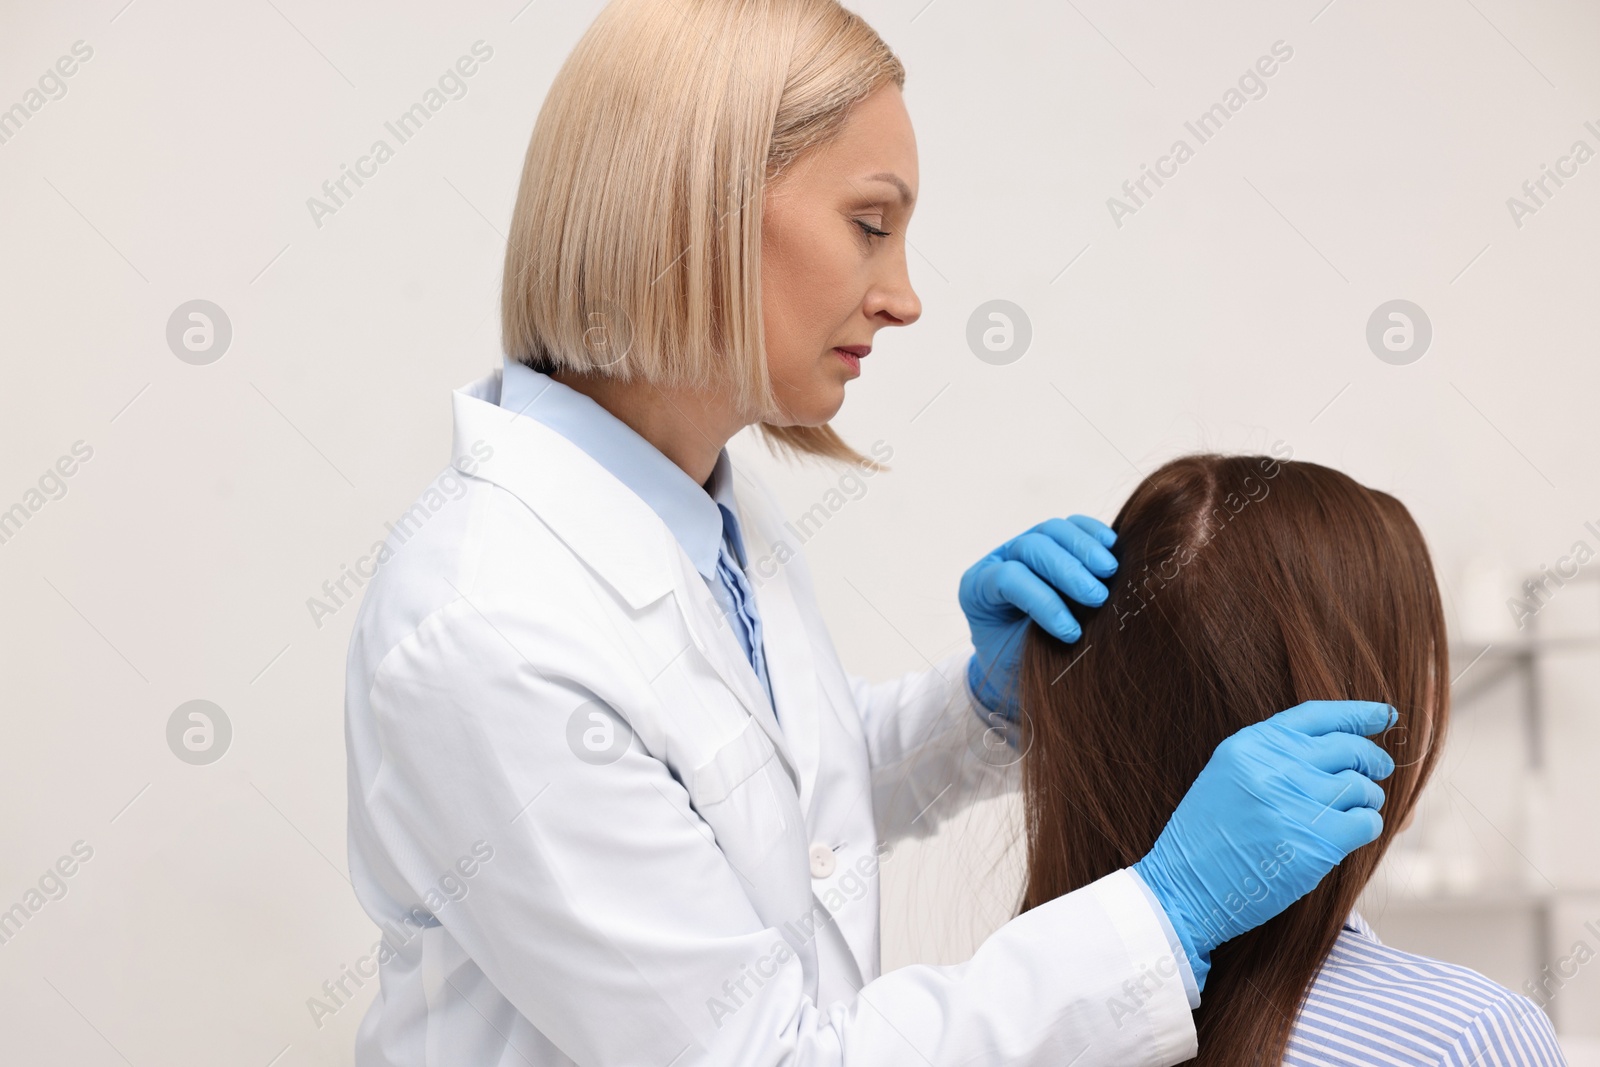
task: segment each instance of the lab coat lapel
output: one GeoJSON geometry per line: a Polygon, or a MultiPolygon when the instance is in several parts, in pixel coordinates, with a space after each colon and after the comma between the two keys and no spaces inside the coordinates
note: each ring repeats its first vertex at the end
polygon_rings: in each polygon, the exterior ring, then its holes
{"type": "Polygon", "coordinates": [[[460,469],[496,483],[520,498],[590,567],[634,609],[641,609],[671,591],[695,645],[770,738],[798,795],[803,787],[797,764],[760,683],[704,581],[667,526],[649,505],[577,445],[535,419],[499,408],[501,370],[454,392],[453,463],[460,469]]]}
{"type": "Polygon", "coordinates": [[[738,505],[738,518],[747,553],[746,577],[753,589],[763,632],[763,646],[779,720],[799,772],[800,805],[809,817],[819,761],[818,702],[822,697],[810,636],[796,604],[789,582],[785,558],[775,551],[770,515],[750,503],[753,494],[741,491],[745,476],[736,473],[735,499],[738,505]]]}
{"type": "MultiPolygon", "coordinates": [[[[802,780],[795,756],[769,702],[764,688],[704,580],[685,553],[678,552],[677,599],[696,646],[756,719],[776,748],[798,797],[803,792],[802,780]]],[[[770,676],[772,641],[763,641],[769,657],[770,676]]],[[[761,602],[758,594],[756,610],[761,611],[761,602]]],[[[777,679],[773,678],[773,689],[778,690],[777,679]]]]}
{"type": "MultiPolygon", "coordinates": [[[[764,631],[768,667],[784,733],[799,763],[801,783],[800,800],[809,832],[823,835],[822,844],[843,844],[832,835],[872,834],[870,773],[859,715],[813,594],[804,561],[772,494],[741,476],[735,482],[739,518],[748,554],[747,576],[753,587],[764,631]],[[859,789],[844,805],[819,803],[819,782],[824,792],[859,789]]],[[[863,901],[867,910],[841,911],[833,920],[854,965],[854,976],[844,976],[845,984],[858,989],[867,976],[879,973],[878,896],[875,884],[863,901]]]]}

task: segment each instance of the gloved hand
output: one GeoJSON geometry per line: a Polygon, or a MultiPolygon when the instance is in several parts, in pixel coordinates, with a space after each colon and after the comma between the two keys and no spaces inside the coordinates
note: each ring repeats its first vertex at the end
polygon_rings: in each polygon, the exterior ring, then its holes
{"type": "Polygon", "coordinates": [[[1103,604],[1109,592],[1101,580],[1114,574],[1118,562],[1108,550],[1117,536],[1108,526],[1086,515],[1047,519],[985,555],[962,575],[957,596],[969,623],[974,651],[968,665],[968,677],[976,696],[985,707],[1014,723],[1018,717],[1013,685],[1021,654],[1022,640],[1030,617],[1062,642],[1076,642],[1082,631],[1059,592],[1091,607],[1103,604]]]}
{"type": "Polygon", "coordinates": [[[1197,983],[1203,987],[1214,947],[1271,919],[1316,886],[1350,852],[1377,839],[1382,829],[1383,790],[1372,780],[1386,778],[1395,768],[1391,757],[1365,735],[1383,731],[1398,718],[1392,706],[1383,703],[1315,700],[1303,703],[1243,729],[1222,742],[1178,806],[1149,853],[1133,865],[1163,907],[1183,944],[1197,983]]]}

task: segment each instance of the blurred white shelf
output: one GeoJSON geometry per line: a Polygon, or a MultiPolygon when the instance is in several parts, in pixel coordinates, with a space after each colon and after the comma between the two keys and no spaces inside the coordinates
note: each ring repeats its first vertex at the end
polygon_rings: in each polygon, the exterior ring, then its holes
{"type": "Polygon", "coordinates": [[[1412,894],[1392,892],[1374,897],[1386,910],[1402,910],[1435,912],[1528,909],[1546,907],[1555,901],[1575,896],[1600,895],[1600,886],[1581,886],[1539,891],[1497,887],[1458,893],[1412,894]]]}
{"type": "MultiPolygon", "coordinates": [[[[1517,716],[1521,720],[1526,746],[1526,761],[1521,767],[1507,766],[1507,773],[1516,776],[1526,818],[1535,817],[1526,801],[1544,775],[1547,719],[1540,665],[1545,656],[1600,650],[1600,624],[1592,634],[1540,635],[1541,613],[1528,618],[1526,627],[1514,637],[1495,641],[1451,641],[1450,656],[1452,714],[1460,714],[1504,684],[1515,685],[1517,716]]],[[[1536,957],[1549,965],[1554,948],[1551,925],[1554,909],[1562,900],[1600,894],[1600,885],[1556,886],[1529,877],[1529,885],[1509,884],[1502,871],[1490,885],[1439,887],[1436,880],[1442,872],[1431,870],[1421,892],[1406,892],[1404,884],[1385,886],[1373,895],[1373,903],[1396,913],[1468,914],[1489,911],[1519,911],[1533,914],[1536,957]]],[[[1529,829],[1525,824],[1513,846],[1521,854],[1527,850],[1529,829]]],[[[1395,856],[1403,866],[1407,859],[1395,856]]]]}

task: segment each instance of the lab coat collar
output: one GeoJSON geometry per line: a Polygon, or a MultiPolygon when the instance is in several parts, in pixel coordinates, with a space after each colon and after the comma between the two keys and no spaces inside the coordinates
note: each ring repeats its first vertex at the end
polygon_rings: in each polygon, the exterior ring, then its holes
{"type": "Polygon", "coordinates": [[[539,422],[499,407],[503,370],[498,370],[455,391],[453,398],[454,428],[452,463],[460,469],[499,484],[524,501],[634,609],[644,608],[673,589],[666,543],[655,540],[642,544],[637,530],[663,524],[645,501],[630,491],[576,444],[539,422]],[[485,459],[478,450],[491,453],[485,459]]]}
{"type": "MultiPolygon", "coordinates": [[[[453,466],[498,485],[522,500],[587,565],[636,611],[673,592],[693,642],[768,735],[798,795],[805,792],[798,764],[759,679],[706,584],[659,514],[583,449],[551,428],[500,406],[503,368],[454,391],[453,466]],[[654,531],[658,536],[641,536],[641,531],[654,531]]],[[[721,498],[732,496],[725,458],[718,457],[724,471],[721,498]]]]}
{"type": "Polygon", "coordinates": [[[717,503],[733,509],[732,496],[714,491],[728,481],[726,448],[719,455],[709,484],[701,486],[655,446],[593,398],[508,356],[503,356],[500,407],[526,415],[552,428],[587,452],[660,515],[703,577],[715,581],[724,524],[717,503]]]}

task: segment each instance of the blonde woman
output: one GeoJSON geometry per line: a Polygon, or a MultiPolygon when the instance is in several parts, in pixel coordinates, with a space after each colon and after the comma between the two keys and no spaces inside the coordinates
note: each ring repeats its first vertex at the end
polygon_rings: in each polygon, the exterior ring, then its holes
{"type": "Polygon", "coordinates": [[[1066,642],[1079,636],[1068,602],[1100,604],[1116,565],[1110,529],[1087,517],[1051,518],[1003,543],[952,582],[971,629],[971,646],[907,677],[872,683],[845,673],[774,498],[729,460],[727,440],[750,425],[787,451],[881,470],[829,428],[878,331],[918,320],[904,249],[920,176],[899,61],[865,23],[832,0],[613,0],[556,76],[529,144],[504,264],[502,367],[455,393],[451,499],[430,487],[392,536],[354,624],[346,694],[351,876],[360,903],[385,933],[354,969],[380,986],[358,1033],[358,1064],[605,1065],[1173,1064],[1195,1055],[1194,1023],[1213,947],[1273,917],[1381,829],[1382,779],[1393,762],[1367,738],[1394,721],[1387,704],[1312,700],[1240,732],[1221,745],[1146,857],[1005,923],[965,964],[880,970],[878,865],[895,840],[927,834],[976,795],[1018,788],[1016,684],[1020,639],[1031,620],[1066,642]]]}

